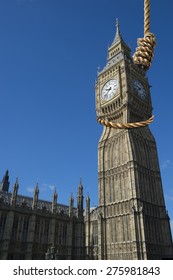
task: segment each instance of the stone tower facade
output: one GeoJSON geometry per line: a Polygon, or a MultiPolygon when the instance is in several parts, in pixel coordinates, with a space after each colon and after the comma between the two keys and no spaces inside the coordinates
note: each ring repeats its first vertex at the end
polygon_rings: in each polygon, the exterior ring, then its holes
{"type": "MultiPolygon", "coordinates": [[[[159,165],[156,144],[155,140],[148,126],[138,128],[126,129],[119,129],[104,126],[103,131],[98,146],[98,182],[99,204],[93,215],[97,215],[98,233],[98,244],[95,244],[95,251],[98,259],[162,259],[171,258],[173,254],[172,240],[168,215],[165,206],[159,165]]],[[[103,70],[99,72],[95,88],[96,94],[96,111],[98,119],[104,119],[116,123],[127,123],[140,122],[146,120],[152,116],[152,107],[149,83],[144,71],[136,65],[134,63],[131,57],[129,48],[124,41],[120,33],[118,22],[116,24],[116,34],[112,44],[108,49],[108,54],[107,63],[103,70]]]]}

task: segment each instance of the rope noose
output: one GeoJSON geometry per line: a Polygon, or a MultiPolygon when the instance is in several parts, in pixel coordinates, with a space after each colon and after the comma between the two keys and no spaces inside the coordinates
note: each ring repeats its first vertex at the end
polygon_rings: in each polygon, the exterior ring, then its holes
{"type": "Polygon", "coordinates": [[[137,42],[138,43],[138,47],[136,48],[136,52],[134,53],[133,58],[134,63],[140,65],[147,71],[150,67],[151,66],[154,55],[154,50],[156,43],[156,39],[154,34],[152,33],[150,33],[150,0],[144,0],[144,38],[139,38],[137,42]]]}

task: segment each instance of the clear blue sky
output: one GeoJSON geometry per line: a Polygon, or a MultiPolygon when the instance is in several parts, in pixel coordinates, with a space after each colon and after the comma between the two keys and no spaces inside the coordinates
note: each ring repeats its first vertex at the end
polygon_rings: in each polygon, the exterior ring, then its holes
{"type": "MultiPolygon", "coordinates": [[[[0,0],[0,178],[2,178],[6,170],[9,169],[11,190],[17,176],[19,179],[19,193],[31,196],[38,179],[41,199],[52,200],[53,187],[56,186],[59,202],[67,204],[71,191],[76,198],[77,185],[81,176],[83,182],[85,194],[89,191],[92,206],[97,204],[97,146],[102,128],[96,121],[95,112],[95,96],[94,87],[98,66],[103,67],[106,62],[108,45],[112,43],[115,33],[115,19],[119,18],[121,34],[126,42],[132,48],[132,54],[135,50],[137,38],[143,36],[143,0],[128,0],[122,1],[107,0],[0,0]]],[[[151,0],[151,31],[157,35],[157,44],[154,61],[152,67],[148,72],[149,81],[152,86],[151,90],[155,119],[151,129],[156,139],[157,144],[166,203],[171,219],[173,219],[173,152],[172,145],[173,131],[171,122],[173,121],[172,58],[172,50],[173,42],[172,29],[173,23],[172,12],[173,4],[171,0],[163,1],[151,0]]]]}

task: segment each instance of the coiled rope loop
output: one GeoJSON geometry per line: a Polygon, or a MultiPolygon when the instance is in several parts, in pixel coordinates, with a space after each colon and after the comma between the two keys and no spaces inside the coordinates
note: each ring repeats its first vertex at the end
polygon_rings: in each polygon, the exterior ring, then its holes
{"type": "Polygon", "coordinates": [[[144,66],[145,70],[148,70],[150,67],[152,63],[154,55],[154,48],[156,44],[155,34],[149,33],[143,38],[139,38],[138,41],[138,46],[136,49],[136,51],[133,56],[133,60],[135,64],[138,64],[144,66]]]}

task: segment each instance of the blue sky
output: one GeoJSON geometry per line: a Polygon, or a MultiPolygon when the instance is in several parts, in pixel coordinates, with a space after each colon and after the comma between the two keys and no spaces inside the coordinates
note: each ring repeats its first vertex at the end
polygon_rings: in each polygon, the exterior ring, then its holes
{"type": "MultiPolygon", "coordinates": [[[[38,179],[40,191],[40,198],[50,200],[55,186],[58,193],[58,201],[67,204],[71,191],[76,198],[77,187],[81,176],[84,187],[84,192],[90,194],[92,206],[97,204],[97,146],[102,128],[96,121],[94,84],[97,77],[97,68],[105,66],[107,55],[107,47],[111,44],[115,34],[115,19],[119,18],[121,34],[126,42],[131,48],[133,53],[136,47],[137,38],[143,36],[143,0],[119,1],[111,0],[0,0],[0,129],[1,133],[0,142],[0,178],[2,178],[6,170],[9,169],[11,190],[17,176],[19,180],[19,193],[31,196],[38,179]]],[[[154,62],[148,73],[149,81],[152,86],[151,90],[155,120],[151,127],[152,132],[156,138],[166,204],[171,220],[173,220],[173,157],[172,140],[173,134],[172,127],[173,113],[172,106],[173,102],[172,81],[172,47],[173,43],[172,28],[173,23],[172,14],[173,4],[171,0],[163,1],[157,1],[151,0],[151,31],[156,34],[157,40],[154,62]]]]}

